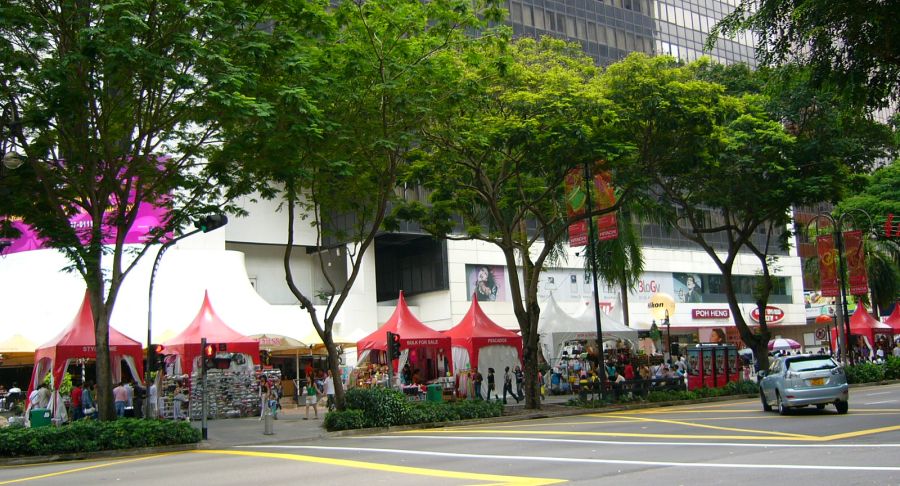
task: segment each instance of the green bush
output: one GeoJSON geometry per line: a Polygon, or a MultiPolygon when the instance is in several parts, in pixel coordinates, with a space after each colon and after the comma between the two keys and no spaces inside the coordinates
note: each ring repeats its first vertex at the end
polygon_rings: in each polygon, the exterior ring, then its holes
{"type": "Polygon", "coordinates": [[[325,429],[331,431],[364,428],[452,421],[479,418],[502,416],[503,407],[502,403],[477,400],[465,400],[446,402],[434,402],[410,401],[402,392],[381,387],[368,389],[356,388],[349,390],[345,396],[346,410],[330,412],[325,416],[325,429]]]}
{"type": "Polygon", "coordinates": [[[332,431],[348,430],[355,429],[364,428],[366,423],[365,413],[361,410],[351,409],[340,411],[336,411],[328,412],[325,416],[324,425],[327,431],[332,431]]]}
{"type": "Polygon", "coordinates": [[[900,357],[889,356],[886,360],[884,367],[885,368],[884,377],[886,379],[900,379],[900,357]]]}
{"type": "Polygon", "coordinates": [[[860,364],[850,365],[845,367],[845,371],[847,376],[847,380],[849,384],[876,382],[881,381],[885,379],[885,366],[873,363],[858,363],[860,364]]]}
{"type": "Polygon", "coordinates": [[[85,420],[57,427],[24,428],[20,427],[9,427],[0,429],[0,457],[26,456],[86,452],[196,443],[201,440],[201,432],[185,422],[132,419],[120,419],[108,422],[85,420]]]}

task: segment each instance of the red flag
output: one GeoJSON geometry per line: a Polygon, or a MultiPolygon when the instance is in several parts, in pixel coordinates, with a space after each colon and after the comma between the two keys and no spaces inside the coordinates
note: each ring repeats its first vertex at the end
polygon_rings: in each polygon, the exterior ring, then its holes
{"type": "MultiPolygon", "coordinates": [[[[572,169],[567,174],[564,181],[565,186],[567,217],[571,218],[584,215],[587,207],[587,198],[584,188],[584,180],[583,171],[579,169],[572,169]]],[[[573,247],[578,246],[586,246],[588,238],[587,220],[579,220],[569,226],[569,245],[573,247]]]]}

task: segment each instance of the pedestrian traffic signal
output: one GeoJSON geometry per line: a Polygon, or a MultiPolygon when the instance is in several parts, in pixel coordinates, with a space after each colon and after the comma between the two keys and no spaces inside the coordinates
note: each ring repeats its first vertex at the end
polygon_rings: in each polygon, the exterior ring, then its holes
{"type": "Polygon", "coordinates": [[[401,354],[400,335],[392,332],[387,332],[388,342],[388,356],[390,360],[399,359],[401,354]]]}
{"type": "Polygon", "coordinates": [[[223,214],[212,214],[198,219],[194,224],[195,228],[205,233],[219,228],[227,224],[228,220],[227,216],[223,214]]]}
{"type": "Polygon", "coordinates": [[[150,346],[152,347],[151,348],[156,355],[164,354],[165,348],[162,344],[154,344],[150,346]]]}
{"type": "Polygon", "coordinates": [[[204,356],[207,358],[212,358],[215,356],[217,347],[213,344],[207,344],[204,349],[204,356]]]}

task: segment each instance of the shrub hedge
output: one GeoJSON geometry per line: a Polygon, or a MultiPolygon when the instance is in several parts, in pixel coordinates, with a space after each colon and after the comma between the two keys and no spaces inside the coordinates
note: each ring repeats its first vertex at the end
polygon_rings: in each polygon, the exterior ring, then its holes
{"type": "Polygon", "coordinates": [[[0,429],[0,457],[10,457],[89,452],[196,443],[201,440],[201,431],[193,428],[188,422],[133,419],[128,418],[111,421],[84,420],[57,427],[28,428],[20,426],[11,426],[0,429]]]}
{"type": "Polygon", "coordinates": [[[327,431],[334,431],[363,428],[442,422],[478,418],[494,417],[502,415],[503,405],[498,402],[465,400],[446,402],[434,402],[410,401],[402,392],[381,387],[367,389],[357,388],[349,390],[345,396],[346,406],[345,411],[334,411],[326,414],[324,424],[327,431]]]}
{"type": "Polygon", "coordinates": [[[759,389],[757,383],[750,381],[741,381],[737,382],[731,382],[720,388],[704,388],[688,391],[684,390],[660,391],[650,391],[646,397],[634,396],[620,396],[615,402],[603,401],[586,401],[578,399],[569,400],[566,405],[591,407],[602,406],[611,403],[638,403],[643,401],[650,402],[659,402],[702,399],[711,397],[754,394],[758,393],[759,389]]]}
{"type": "Polygon", "coordinates": [[[876,382],[886,380],[900,379],[900,358],[892,356],[888,356],[883,364],[879,364],[868,362],[851,365],[845,367],[847,378],[849,383],[859,383],[876,382]]]}

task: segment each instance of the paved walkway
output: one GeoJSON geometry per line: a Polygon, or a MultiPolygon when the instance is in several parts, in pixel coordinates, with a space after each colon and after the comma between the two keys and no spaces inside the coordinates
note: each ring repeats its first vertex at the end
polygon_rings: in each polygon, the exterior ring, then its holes
{"type": "MultiPolygon", "coordinates": [[[[285,408],[279,411],[278,418],[272,422],[274,434],[265,435],[265,421],[256,417],[232,419],[210,420],[206,423],[208,440],[203,443],[203,448],[221,448],[240,445],[254,445],[303,440],[313,440],[330,435],[324,428],[324,412],[322,407],[319,408],[319,419],[315,420],[311,410],[309,420],[305,420],[305,407],[285,408]]],[[[547,396],[543,404],[551,406],[546,408],[557,408],[568,401],[573,395],[547,396]]],[[[519,405],[510,399],[505,412],[512,417],[520,416],[526,413],[523,400],[519,405]]],[[[199,421],[193,421],[193,425],[199,428],[201,425],[199,421]]],[[[572,408],[573,412],[586,409],[572,408]]]]}

